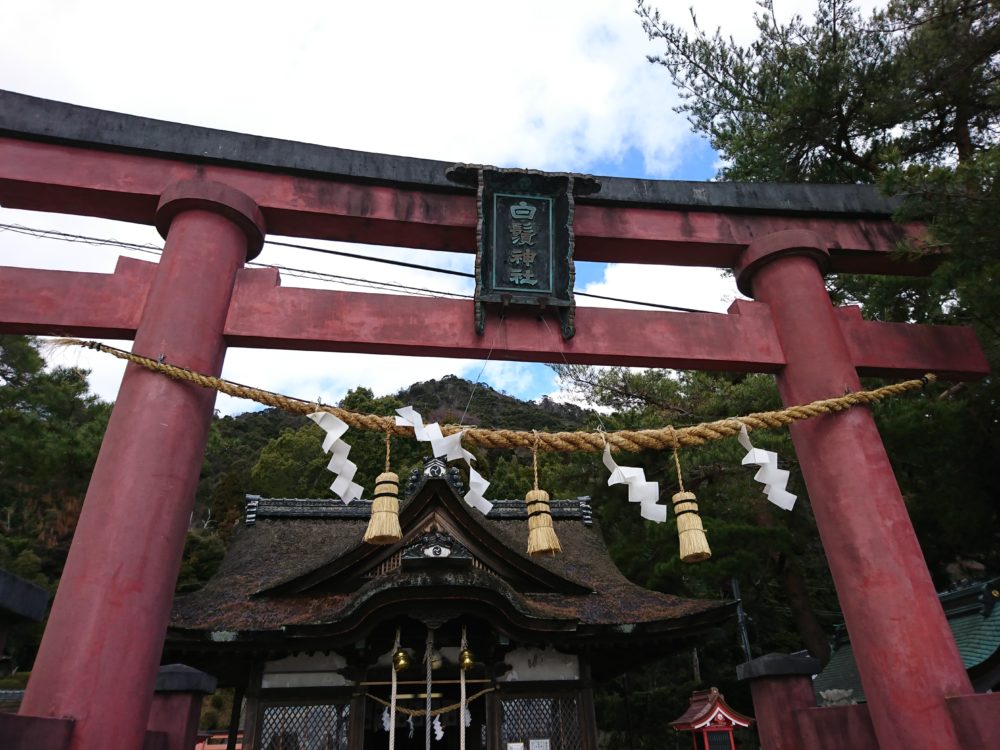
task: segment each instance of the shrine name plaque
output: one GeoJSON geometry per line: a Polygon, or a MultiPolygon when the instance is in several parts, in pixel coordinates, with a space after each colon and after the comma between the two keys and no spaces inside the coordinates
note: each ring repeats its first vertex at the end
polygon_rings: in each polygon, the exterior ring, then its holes
{"type": "Polygon", "coordinates": [[[574,312],[573,219],[576,196],[596,193],[600,186],[592,177],[562,173],[547,173],[528,170],[459,165],[448,171],[448,179],[477,189],[477,238],[475,324],[478,333],[483,334],[487,307],[499,309],[503,315],[514,306],[531,306],[543,316],[549,308],[558,314],[563,337],[570,338],[574,333],[574,312]]]}

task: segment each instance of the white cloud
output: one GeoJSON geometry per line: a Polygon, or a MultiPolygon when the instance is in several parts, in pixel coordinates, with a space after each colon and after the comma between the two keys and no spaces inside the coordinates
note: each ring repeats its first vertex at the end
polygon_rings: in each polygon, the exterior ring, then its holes
{"type": "MultiPolygon", "coordinates": [[[[583,288],[583,292],[710,312],[724,312],[738,295],[734,278],[725,276],[721,270],[712,268],[694,268],[613,263],[605,266],[603,277],[600,281],[589,283],[583,288]]],[[[646,307],[583,297],[579,297],[578,304],[582,306],[651,309],[646,307]]]]}
{"type": "Polygon", "coordinates": [[[0,33],[0,86],[97,107],[198,124],[343,147],[461,161],[477,161],[585,171],[598,159],[616,159],[631,144],[662,172],[676,161],[682,143],[690,138],[682,119],[670,110],[675,101],[665,74],[646,63],[647,40],[629,4],[610,0],[535,2],[516,0],[499,5],[463,1],[356,3],[284,2],[277,12],[274,3],[172,2],[169,12],[154,12],[132,2],[71,3],[44,1],[21,5],[0,33]]]}
{"type": "MultiPolygon", "coordinates": [[[[646,176],[668,177],[696,142],[682,116],[672,111],[678,100],[664,71],[646,62],[645,55],[658,50],[645,36],[629,2],[618,0],[512,0],[501,4],[448,0],[426,3],[398,0],[377,3],[178,0],[158,7],[127,1],[36,0],[9,5],[0,29],[0,88],[94,107],[205,126],[349,148],[438,159],[558,170],[593,171],[595,165],[618,162],[634,150],[642,156],[646,176]]],[[[338,399],[347,388],[363,383],[383,394],[418,380],[454,373],[475,379],[483,363],[470,361],[234,350],[228,354],[225,374],[235,380],[310,398],[338,399]]],[[[701,308],[724,309],[716,271],[612,265],[591,292],[701,308]]],[[[470,292],[469,280],[279,248],[267,248],[258,261],[450,291],[470,292]]],[[[47,242],[0,231],[0,264],[112,272],[118,252],[103,248],[47,242]]],[[[0,220],[138,242],[160,242],[153,229],[97,220],[6,210],[0,211],[0,220]]],[[[552,379],[539,365],[490,362],[482,377],[499,389],[534,395],[552,379]]],[[[752,0],[733,0],[700,6],[704,27],[721,23],[740,40],[752,38],[752,0]]],[[[92,368],[92,388],[106,399],[114,398],[122,368],[99,354],[72,351],[53,358],[92,368]]],[[[348,246],[347,250],[470,271],[471,255],[348,246]]],[[[661,3],[665,17],[686,24],[687,8],[661,3]]],[[[284,285],[330,285],[283,274],[284,285]]],[[[808,11],[811,1],[778,4],[808,11]]],[[[223,411],[241,410],[244,406],[220,400],[223,411]]]]}

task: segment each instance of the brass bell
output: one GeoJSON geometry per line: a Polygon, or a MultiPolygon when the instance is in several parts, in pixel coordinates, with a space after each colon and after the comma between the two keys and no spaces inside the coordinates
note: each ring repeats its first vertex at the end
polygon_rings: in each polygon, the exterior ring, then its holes
{"type": "Polygon", "coordinates": [[[408,669],[411,665],[411,660],[408,653],[404,649],[400,648],[394,654],[392,660],[394,671],[399,672],[408,669]]]}
{"type": "Polygon", "coordinates": [[[460,668],[464,671],[471,669],[475,663],[475,659],[473,653],[468,648],[461,650],[459,657],[459,662],[460,668]]]}

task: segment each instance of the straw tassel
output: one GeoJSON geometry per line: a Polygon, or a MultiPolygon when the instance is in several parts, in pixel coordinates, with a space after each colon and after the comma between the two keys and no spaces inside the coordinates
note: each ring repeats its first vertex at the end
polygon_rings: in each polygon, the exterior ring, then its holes
{"type": "Polygon", "coordinates": [[[538,488],[537,445],[537,433],[533,453],[534,489],[528,492],[525,499],[528,515],[528,554],[533,556],[547,554],[553,555],[562,551],[561,545],[555,532],[549,506],[549,496],[547,492],[538,488]]]}
{"type": "Polygon", "coordinates": [[[695,494],[685,490],[683,483],[676,440],[675,439],[673,451],[674,461],[678,479],[679,490],[672,498],[679,536],[679,551],[681,562],[692,563],[708,560],[712,555],[698,510],[695,494]]]}
{"type": "Polygon", "coordinates": [[[381,545],[392,544],[401,540],[402,536],[399,520],[399,480],[398,475],[390,471],[390,435],[386,432],[386,461],[385,472],[379,475],[376,480],[370,521],[363,539],[365,543],[381,545]]]}

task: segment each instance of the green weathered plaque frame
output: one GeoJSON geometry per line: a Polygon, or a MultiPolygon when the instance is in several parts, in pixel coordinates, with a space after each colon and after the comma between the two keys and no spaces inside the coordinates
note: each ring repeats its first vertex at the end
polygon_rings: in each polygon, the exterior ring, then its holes
{"type": "Polygon", "coordinates": [[[477,241],[475,309],[476,333],[483,334],[487,306],[506,310],[512,306],[531,306],[543,312],[550,307],[558,312],[563,336],[568,339],[575,334],[575,302],[573,291],[575,277],[573,220],[575,208],[575,196],[591,194],[599,190],[599,183],[589,176],[518,169],[499,169],[487,166],[457,165],[448,171],[449,180],[477,188],[477,241]]]}

